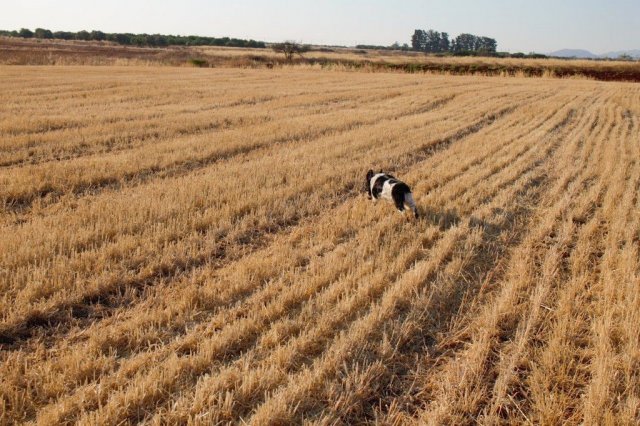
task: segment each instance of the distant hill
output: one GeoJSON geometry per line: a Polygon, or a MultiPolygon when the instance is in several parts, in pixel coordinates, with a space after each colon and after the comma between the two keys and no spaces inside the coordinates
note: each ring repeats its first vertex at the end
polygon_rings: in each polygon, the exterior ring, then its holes
{"type": "Polygon", "coordinates": [[[603,54],[598,55],[591,52],[587,50],[581,49],[563,49],[561,50],[555,51],[548,54],[550,56],[556,57],[571,58],[585,58],[589,59],[606,58],[610,58],[614,59],[619,57],[622,55],[628,55],[636,59],[640,59],[640,49],[636,49],[619,51],[608,52],[603,54]]]}
{"type": "Polygon", "coordinates": [[[631,49],[633,50],[629,50],[617,51],[605,53],[601,55],[600,56],[604,58],[617,58],[623,55],[627,55],[633,57],[631,58],[640,59],[640,49],[631,49]]]}
{"type": "Polygon", "coordinates": [[[599,57],[599,56],[589,51],[582,49],[563,49],[561,50],[555,51],[548,54],[550,56],[568,58],[587,58],[594,59],[599,57]]]}

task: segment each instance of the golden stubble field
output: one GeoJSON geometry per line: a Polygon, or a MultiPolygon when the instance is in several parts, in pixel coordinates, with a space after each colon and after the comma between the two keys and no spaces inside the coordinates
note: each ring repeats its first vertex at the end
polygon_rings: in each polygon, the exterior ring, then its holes
{"type": "Polygon", "coordinates": [[[210,424],[245,421],[252,424],[429,423],[634,424],[640,420],[640,282],[639,273],[640,85],[579,80],[459,77],[321,71],[108,67],[0,67],[0,423],[56,424],[210,424]],[[399,215],[389,203],[372,203],[361,193],[367,168],[389,170],[412,186],[422,219],[399,215]]]}

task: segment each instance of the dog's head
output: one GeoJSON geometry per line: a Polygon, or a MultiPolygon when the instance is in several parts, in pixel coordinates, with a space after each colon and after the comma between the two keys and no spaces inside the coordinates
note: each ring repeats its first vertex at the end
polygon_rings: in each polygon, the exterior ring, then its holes
{"type": "Polygon", "coordinates": [[[369,169],[366,175],[366,179],[368,183],[375,174],[375,172],[374,171],[370,169],[370,171],[369,169]]]}
{"type": "Polygon", "coordinates": [[[364,188],[365,192],[367,193],[370,198],[371,196],[371,180],[375,174],[373,170],[369,169],[366,175],[366,176],[364,188]]]}

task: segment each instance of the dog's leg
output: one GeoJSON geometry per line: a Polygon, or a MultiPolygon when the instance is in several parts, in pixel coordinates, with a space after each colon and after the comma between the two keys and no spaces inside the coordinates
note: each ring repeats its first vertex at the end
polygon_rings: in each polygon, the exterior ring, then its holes
{"type": "Polygon", "coordinates": [[[415,202],[413,198],[412,193],[409,192],[405,194],[404,201],[411,209],[413,211],[415,218],[418,218],[419,216],[415,202]]]}
{"type": "Polygon", "coordinates": [[[404,203],[404,199],[399,197],[395,197],[395,195],[393,198],[395,206],[400,213],[404,213],[405,208],[404,203]]]}

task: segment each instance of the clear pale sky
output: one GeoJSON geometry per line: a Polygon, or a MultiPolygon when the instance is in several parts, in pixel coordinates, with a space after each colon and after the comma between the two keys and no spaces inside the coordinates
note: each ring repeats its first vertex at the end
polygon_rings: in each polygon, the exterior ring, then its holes
{"type": "Polygon", "coordinates": [[[103,1],[75,0],[46,1],[42,0],[16,1],[2,0],[0,28],[8,30],[40,27],[58,31],[100,30],[106,32],[158,33],[187,35],[226,36],[271,41],[294,40],[305,43],[339,45],[409,43],[414,29],[434,29],[455,36],[462,32],[495,38],[498,42],[498,50],[547,52],[564,48],[583,48],[598,53],[616,50],[640,49],[640,0],[474,0],[337,1],[235,0],[216,1],[194,0],[112,0],[103,1]]]}

